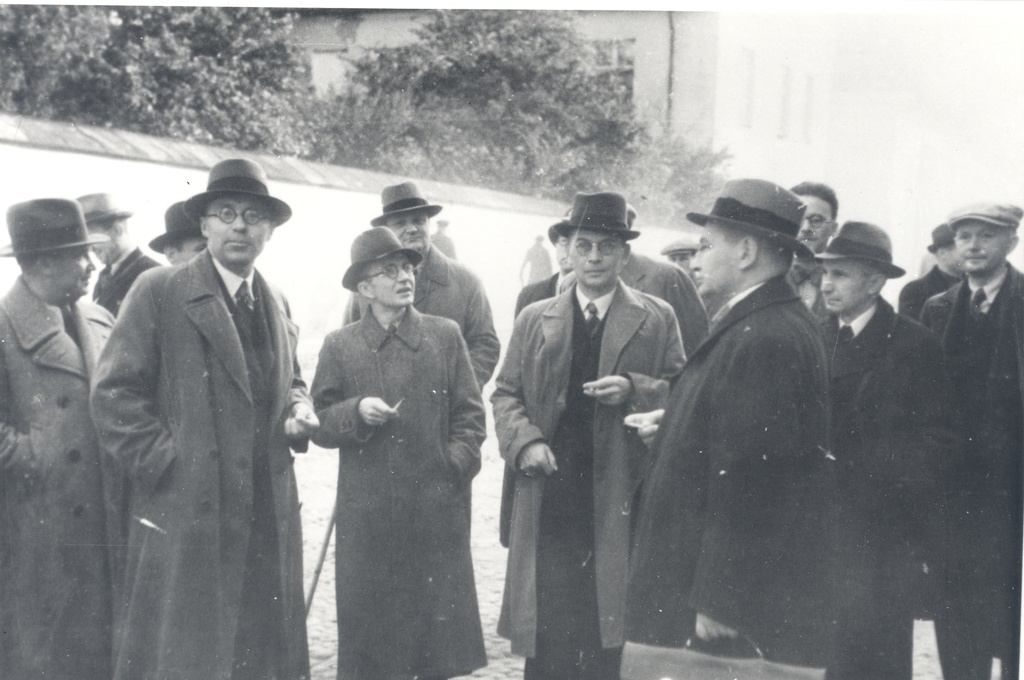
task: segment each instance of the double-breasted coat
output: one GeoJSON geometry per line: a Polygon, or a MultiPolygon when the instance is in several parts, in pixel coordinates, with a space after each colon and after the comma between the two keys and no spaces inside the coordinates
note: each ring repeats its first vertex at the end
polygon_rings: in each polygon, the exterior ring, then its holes
{"type": "Polygon", "coordinates": [[[480,466],[480,446],[486,435],[484,407],[464,342],[454,321],[421,314],[410,306],[393,336],[389,336],[369,311],[360,320],[326,336],[311,389],[321,426],[313,441],[319,445],[339,449],[336,558],[339,639],[338,678],[370,677],[359,671],[366,664],[394,675],[445,676],[463,675],[486,664],[470,550],[469,487],[480,466]],[[396,407],[400,415],[379,427],[367,427],[357,414],[360,400],[375,396],[396,407]]]}
{"type": "MultiPolygon", "coordinates": [[[[131,479],[126,584],[115,610],[115,679],[228,679],[231,675],[253,509],[254,405],[242,345],[228,309],[209,250],[182,266],[157,268],[143,274],[129,292],[99,363],[92,399],[94,420],[103,451],[131,479]]],[[[302,576],[302,539],[296,483],[289,447],[304,451],[306,442],[288,442],[282,425],[298,402],[312,406],[295,359],[298,329],[290,319],[286,301],[256,273],[257,288],[269,291],[266,307],[274,361],[268,447],[273,498],[256,500],[272,503],[276,523],[285,637],[281,667],[287,679],[309,677],[302,576]]]]}
{"type": "Polygon", "coordinates": [[[80,348],[66,332],[61,312],[38,298],[20,277],[0,303],[0,554],[0,677],[57,680],[109,677],[112,611],[100,455],[89,412],[89,383],[97,357],[112,328],[113,319],[105,309],[81,300],[72,306],[80,348]]]}
{"type": "Polygon", "coordinates": [[[689,360],[673,386],[653,447],[653,458],[642,489],[629,582],[627,640],[682,648],[693,632],[696,611],[751,637],[769,658],[796,663],[825,665],[832,618],[828,569],[834,532],[829,509],[835,495],[833,467],[828,448],[829,406],[828,369],[821,329],[782,275],[769,280],[733,306],[689,360]]]}
{"type": "MultiPolygon", "coordinates": [[[[667,394],[668,380],[682,368],[684,357],[678,328],[672,308],[662,301],[631,289],[620,282],[604,319],[598,376],[629,375],[635,389],[629,401],[619,406],[595,404],[593,444],[596,584],[602,646],[609,648],[623,645],[623,620],[633,500],[646,467],[647,450],[637,436],[622,424],[626,414],[660,408],[667,394]]],[[[552,440],[566,406],[571,361],[575,286],[556,297],[529,305],[516,320],[505,361],[497,379],[492,402],[500,451],[508,466],[515,467],[517,457],[528,443],[552,440]]],[[[498,633],[511,640],[513,653],[529,657],[536,655],[537,617],[536,563],[544,479],[517,473],[515,481],[508,564],[498,633]]]]}

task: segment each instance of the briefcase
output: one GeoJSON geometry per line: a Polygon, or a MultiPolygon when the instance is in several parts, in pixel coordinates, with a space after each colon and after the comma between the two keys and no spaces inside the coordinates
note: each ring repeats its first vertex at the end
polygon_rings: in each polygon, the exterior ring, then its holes
{"type": "Polygon", "coordinates": [[[755,645],[750,644],[758,656],[744,658],[717,656],[690,648],[690,642],[686,648],[670,648],[627,642],[623,650],[620,675],[622,680],[825,680],[825,669],[784,664],[765,660],[755,645]]]}

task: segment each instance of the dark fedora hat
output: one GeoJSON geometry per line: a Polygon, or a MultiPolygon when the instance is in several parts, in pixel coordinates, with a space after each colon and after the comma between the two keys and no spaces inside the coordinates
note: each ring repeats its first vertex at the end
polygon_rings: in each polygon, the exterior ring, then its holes
{"type": "Polygon", "coordinates": [[[395,215],[417,211],[422,211],[427,213],[430,218],[436,215],[443,209],[440,205],[429,204],[423,196],[421,189],[415,182],[408,181],[399,184],[385,187],[381,195],[383,214],[371,220],[371,225],[376,227],[385,225],[388,218],[395,215]]]}
{"type": "Polygon", "coordinates": [[[813,251],[796,238],[803,218],[804,205],[800,198],[788,190],[771,182],[757,179],[739,179],[726,182],[709,214],[687,212],[687,219],[702,226],[711,221],[736,228],[771,240],[802,257],[813,258],[813,251]]]}
{"type": "Polygon", "coordinates": [[[185,212],[194,219],[198,220],[204,215],[207,205],[217,198],[227,195],[235,194],[257,199],[271,214],[272,220],[277,227],[290,219],[292,212],[287,203],[269,194],[267,177],[265,171],[258,163],[245,159],[230,159],[219,162],[210,169],[207,190],[188,199],[184,205],[185,212]]]}
{"type": "Polygon", "coordinates": [[[182,241],[187,238],[203,236],[199,220],[188,215],[184,209],[184,201],[172,204],[165,213],[165,232],[150,241],[149,247],[156,252],[162,252],[165,247],[173,243],[182,241]]]}
{"type": "Polygon", "coordinates": [[[906,271],[892,263],[892,250],[890,238],[883,229],[875,225],[864,222],[849,221],[844,223],[828,243],[824,251],[816,256],[816,260],[821,261],[847,259],[853,259],[865,261],[879,269],[887,278],[897,278],[905,275],[906,271]]]}
{"type": "Polygon", "coordinates": [[[351,291],[356,291],[358,283],[363,279],[363,273],[368,265],[377,260],[385,258],[393,254],[398,253],[405,255],[414,266],[420,263],[422,257],[419,252],[402,247],[401,243],[393,232],[385,227],[375,227],[360,234],[354,241],[351,247],[351,264],[343,276],[342,286],[351,291]]]}
{"type": "Polygon", "coordinates": [[[927,247],[927,250],[933,254],[940,248],[953,246],[955,242],[955,233],[948,223],[943,223],[936,227],[931,234],[932,240],[932,244],[927,247]]]}
{"type": "Polygon", "coordinates": [[[13,256],[88,245],[109,241],[109,237],[102,234],[89,234],[80,202],[68,199],[48,198],[32,200],[12,205],[7,212],[7,222],[12,244],[0,248],[0,256],[13,256]]]}
{"type": "Polygon", "coordinates": [[[87,224],[96,222],[100,222],[117,218],[130,218],[134,213],[122,209],[117,206],[117,202],[114,196],[108,193],[94,193],[79,197],[77,201],[81,206],[87,224]]]}
{"type": "Polygon", "coordinates": [[[570,237],[574,232],[581,230],[590,230],[612,234],[623,240],[632,240],[639,236],[640,232],[631,230],[628,225],[626,200],[622,195],[614,192],[601,192],[592,194],[577,193],[567,220],[554,225],[562,236],[570,237]]]}

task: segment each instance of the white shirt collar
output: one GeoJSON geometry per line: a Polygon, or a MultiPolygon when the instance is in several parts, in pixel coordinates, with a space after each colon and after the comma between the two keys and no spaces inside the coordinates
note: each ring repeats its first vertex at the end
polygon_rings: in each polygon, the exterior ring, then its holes
{"type": "Polygon", "coordinates": [[[878,308],[877,300],[871,307],[848,323],[840,321],[840,329],[844,326],[850,326],[854,337],[858,336],[864,329],[873,317],[878,308]]]}
{"type": "Polygon", "coordinates": [[[239,287],[243,281],[248,283],[250,294],[254,296],[253,282],[255,269],[245,278],[241,277],[227,269],[213,256],[213,263],[230,296],[234,299],[239,287]]]}
{"type": "Polygon", "coordinates": [[[725,307],[730,309],[743,299],[747,297],[760,287],[764,285],[765,281],[762,281],[742,291],[733,297],[726,303],[725,307]]]}
{"type": "MultiPolygon", "coordinates": [[[[980,306],[980,311],[987,314],[997,295],[1007,277],[1009,269],[1009,265],[1004,265],[1001,274],[987,284],[981,287],[985,292],[986,299],[980,306]]],[[[971,285],[968,278],[968,284],[972,298],[978,288],[971,285]]]]}
{"type": "Polygon", "coordinates": [[[597,309],[597,315],[599,319],[603,319],[610,305],[616,289],[598,298],[591,300],[585,296],[577,284],[575,291],[576,298],[582,310],[586,309],[588,303],[593,303],[597,309]]]}

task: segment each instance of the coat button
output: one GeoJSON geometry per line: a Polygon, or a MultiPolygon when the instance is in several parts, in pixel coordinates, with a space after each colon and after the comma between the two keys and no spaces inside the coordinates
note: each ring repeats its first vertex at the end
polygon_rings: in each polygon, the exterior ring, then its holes
{"type": "Polygon", "coordinates": [[[66,408],[70,404],[70,399],[65,395],[61,395],[56,401],[57,406],[62,409],[66,408]]]}
{"type": "Polygon", "coordinates": [[[76,505],[73,509],[73,516],[77,518],[82,516],[84,513],[84,506],[80,505],[76,505]]]}
{"type": "Polygon", "coordinates": [[[68,452],[68,456],[71,462],[79,462],[81,458],[81,452],[77,449],[73,449],[68,452]]]}

